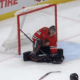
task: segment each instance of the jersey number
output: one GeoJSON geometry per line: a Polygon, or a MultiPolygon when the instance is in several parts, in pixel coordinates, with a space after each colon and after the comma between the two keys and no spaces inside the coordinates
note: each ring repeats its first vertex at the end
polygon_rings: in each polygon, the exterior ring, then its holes
{"type": "Polygon", "coordinates": [[[37,30],[37,34],[40,35],[42,33],[38,31],[37,30]]]}

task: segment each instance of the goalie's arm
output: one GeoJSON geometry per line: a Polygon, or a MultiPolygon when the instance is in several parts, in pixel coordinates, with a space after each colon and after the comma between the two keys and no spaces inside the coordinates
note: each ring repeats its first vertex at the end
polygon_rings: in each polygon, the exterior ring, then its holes
{"type": "Polygon", "coordinates": [[[34,33],[33,37],[32,38],[32,39],[35,44],[35,40],[41,40],[42,32],[42,27],[41,29],[34,33]]]}
{"type": "Polygon", "coordinates": [[[41,29],[36,32],[34,34],[32,38],[32,39],[34,43],[33,47],[33,51],[37,53],[39,52],[42,45],[41,41],[42,29],[41,29]]]}

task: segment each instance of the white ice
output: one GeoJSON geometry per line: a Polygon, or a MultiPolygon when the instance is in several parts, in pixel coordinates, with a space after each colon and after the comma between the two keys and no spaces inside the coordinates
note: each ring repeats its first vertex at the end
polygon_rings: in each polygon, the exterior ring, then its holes
{"type": "MultiPolygon", "coordinates": [[[[61,64],[42,63],[30,62],[31,61],[25,62],[24,62],[21,56],[17,56],[13,54],[8,54],[0,53],[0,80],[39,80],[40,76],[41,77],[48,72],[53,71],[61,71],[61,73],[53,73],[43,79],[46,80],[67,80],[71,79],[69,77],[71,73],[77,73],[80,77],[80,59],[78,59],[71,61],[64,62],[61,64]]],[[[65,4],[60,4],[57,6],[58,16],[58,39],[61,41],[68,41],[72,43],[76,43],[76,44],[80,45],[80,1],[72,1],[74,2],[63,3],[65,4]]],[[[13,24],[14,18],[11,18],[0,22],[0,47],[5,40],[6,40],[10,33],[13,26],[13,24]]],[[[28,45],[30,49],[31,46],[32,45],[28,45]]]]}

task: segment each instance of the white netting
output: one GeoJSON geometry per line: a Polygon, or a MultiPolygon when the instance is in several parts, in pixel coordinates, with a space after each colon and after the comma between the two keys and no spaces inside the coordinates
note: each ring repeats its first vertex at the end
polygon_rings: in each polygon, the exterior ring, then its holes
{"type": "MultiPolygon", "coordinates": [[[[20,18],[20,29],[21,29],[31,38],[34,32],[43,27],[50,27],[51,25],[55,25],[55,18],[54,11],[55,13],[54,6],[50,7],[34,12],[30,13],[31,14],[22,15],[20,18]]],[[[17,32],[17,15],[22,13],[25,12],[40,8],[46,6],[50,5],[48,4],[45,4],[41,5],[33,6],[22,9],[18,11],[14,14],[15,16],[14,26],[13,27],[11,32],[9,36],[5,41],[2,46],[0,51],[7,53],[18,53],[18,42],[17,37],[18,39],[17,32]]],[[[30,42],[21,32],[21,49],[22,53],[28,49],[29,50],[30,50],[33,48],[29,48],[27,43],[31,43],[30,42]],[[26,49],[25,47],[24,46],[22,50],[22,47],[23,45],[27,45],[26,49]]]]}

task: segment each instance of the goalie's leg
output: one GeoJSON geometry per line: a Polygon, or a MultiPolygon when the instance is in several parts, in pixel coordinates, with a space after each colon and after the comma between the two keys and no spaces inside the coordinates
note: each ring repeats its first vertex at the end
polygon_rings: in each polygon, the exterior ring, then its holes
{"type": "Polygon", "coordinates": [[[60,64],[64,61],[63,50],[64,49],[58,49],[58,52],[53,55],[52,62],[54,64],[60,64]]]}
{"type": "Polygon", "coordinates": [[[23,60],[25,61],[29,61],[30,59],[30,57],[31,51],[26,51],[28,52],[24,52],[23,55],[23,60]]]}

